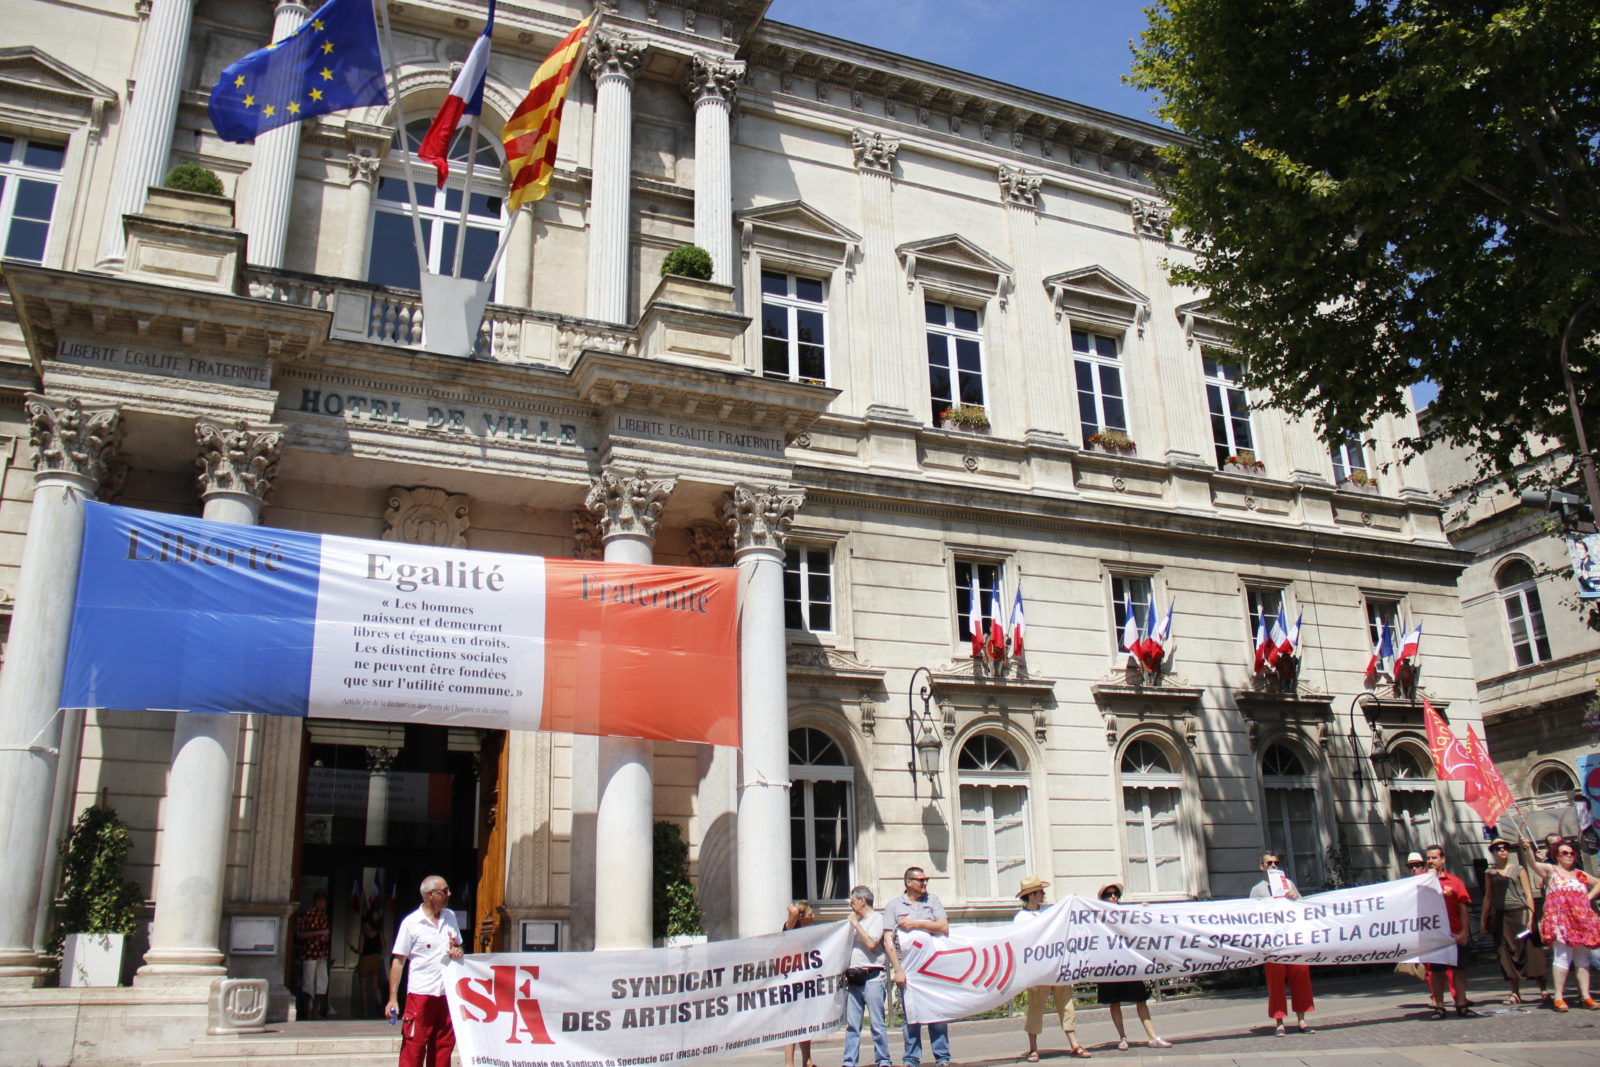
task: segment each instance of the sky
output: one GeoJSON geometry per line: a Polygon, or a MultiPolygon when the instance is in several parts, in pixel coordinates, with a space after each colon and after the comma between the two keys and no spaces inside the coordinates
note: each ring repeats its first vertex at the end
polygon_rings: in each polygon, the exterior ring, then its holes
{"type": "Polygon", "coordinates": [[[1155,123],[1153,99],[1121,82],[1131,63],[1128,41],[1137,38],[1147,22],[1142,11],[1152,0],[773,0],[767,18],[961,70],[1121,115],[1155,123]]]}

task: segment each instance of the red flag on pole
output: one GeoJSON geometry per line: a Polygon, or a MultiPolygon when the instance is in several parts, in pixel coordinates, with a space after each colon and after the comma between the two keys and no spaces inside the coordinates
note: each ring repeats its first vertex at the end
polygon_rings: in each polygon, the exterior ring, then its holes
{"type": "Polygon", "coordinates": [[[1424,699],[1424,715],[1430,752],[1438,778],[1463,782],[1464,788],[1464,800],[1488,824],[1492,824],[1499,811],[1493,817],[1487,813],[1494,808],[1482,770],[1470,751],[1451,731],[1428,701],[1424,699]]]}
{"type": "Polygon", "coordinates": [[[1486,824],[1493,825],[1507,809],[1514,806],[1515,801],[1503,778],[1481,742],[1469,724],[1467,731],[1465,747],[1479,767],[1486,786],[1486,794],[1483,808],[1478,809],[1486,824]]]}

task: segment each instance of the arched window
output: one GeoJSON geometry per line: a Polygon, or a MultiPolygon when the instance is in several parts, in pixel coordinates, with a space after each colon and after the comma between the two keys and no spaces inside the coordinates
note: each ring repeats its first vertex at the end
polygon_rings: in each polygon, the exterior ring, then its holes
{"type": "Polygon", "coordinates": [[[1533,570],[1527,562],[1513,558],[1496,572],[1496,581],[1506,613],[1513,657],[1517,667],[1525,667],[1550,660],[1552,656],[1533,570]]]}
{"type": "MultiPolygon", "coordinates": [[[[405,169],[397,132],[395,149],[383,163],[374,200],[374,211],[367,280],[378,285],[417,289],[420,285],[409,200],[405,184],[405,169]]],[[[438,189],[434,167],[422,163],[411,170],[429,268],[433,273],[453,273],[468,150],[466,130],[458,131],[450,147],[450,176],[442,190],[438,189]]],[[[504,226],[502,156],[499,140],[479,133],[461,276],[479,279],[492,260],[504,226]]],[[[432,121],[425,118],[410,122],[406,131],[410,149],[414,154],[432,121]]]]}
{"type": "Polygon", "coordinates": [[[1412,851],[1421,852],[1433,839],[1433,807],[1435,788],[1433,766],[1425,750],[1415,744],[1401,743],[1390,749],[1387,756],[1390,768],[1391,835],[1396,851],[1402,855],[1412,851]]]}
{"type": "Polygon", "coordinates": [[[1532,782],[1532,790],[1537,808],[1560,807],[1569,804],[1577,787],[1574,777],[1564,767],[1557,765],[1546,765],[1536,770],[1532,782]]]}
{"type": "Polygon", "coordinates": [[[963,890],[968,901],[1008,899],[1012,887],[1031,866],[1027,811],[1027,777],[1013,748],[1001,737],[984,733],[973,736],[961,748],[957,762],[961,814],[963,890]]]}
{"type": "Polygon", "coordinates": [[[852,815],[853,772],[841,748],[826,734],[814,728],[799,728],[789,732],[792,881],[792,897],[812,901],[847,899],[853,883],[851,869],[854,837],[852,815]]]}
{"type": "Polygon", "coordinates": [[[1168,893],[1184,891],[1186,884],[1180,817],[1183,781],[1167,751],[1149,739],[1136,739],[1126,746],[1121,759],[1124,847],[1127,867],[1126,878],[1129,891],[1144,893],[1168,893]]]}
{"type": "Polygon", "coordinates": [[[1278,853],[1286,874],[1298,885],[1308,887],[1320,883],[1322,846],[1318,825],[1315,782],[1300,755],[1287,744],[1272,744],[1263,753],[1262,766],[1267,846],[1278,853]]]}

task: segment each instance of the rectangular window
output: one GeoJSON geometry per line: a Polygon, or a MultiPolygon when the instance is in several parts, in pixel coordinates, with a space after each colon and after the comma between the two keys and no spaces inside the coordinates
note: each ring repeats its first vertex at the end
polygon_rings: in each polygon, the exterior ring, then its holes
{"type": "Polygon", "coordinates": [[[65,147],[37,142],[22,136],[0,133],[0,257],[42,264],[66,153],[65,147]]]}
{"type": "Polygon", "coordinates": [[[1113,575],[1111,579],[1112,592],[1111,623],[1114,650],[1122,648],[1121,639],[1130,607],[1141,638],[1147,637],[1152,591],[1152,581],[1149,577],[1113,575]]]}
{"type": "Polygon", "coordinates": [[[1394,600],[1368,599],[1367,604],[1367,614],[1370,648],[1377,648],[1381,641],[1382,630],[1386,624],[1390,634],[1394,653],[1397,654],[1405,635],[1399,632],[1400,623],[1399,602],[1394,600]]]}
{"type": "MultiPolygon", "coordinates": [[[[958,638],[965,643],[971,641],[975,624],[980,635],[987,635],[992,613],[991,609],[997,589],[1002,579],[1002,569],[1000,565],[967,560],[956,560],[954,566],[958,638]],[[974,607],[971,599],[975,577],[979,603],[974,607]]],[[[1001,608],[1003,617],[1009,611],[1009,605],[1003,603],[1001,608]]],[[[1001,618],[1002,626],[1009,620],[1006,616],[1001,618]]]]}
{"type": "MultiPolygon", "coordinates": [[[[1249,637],[1253,644],[1257,635],[1263,631],[1259,628],[1264,625],[1266,632],[1270,632],[1280,612],[1284,610],[1283,590],[1252,587],[1247,587],[1246,591],[1248,616],[1247,620],[1249,637]]],[[[1286,618],[1286,623],[1293,621],[1286,618]]]]}
{"type": "Polygon", "coordinates": [[[784,579],[786,625],[787,629],[817,632],[832,631],[833,608],[831,550],[825,547],[794,547],[786,550],[784,579]]]}
{"type": "Polygon", "coordinates": [[[1310,787],[1285,785],[1268,786],[1265,790],[1268,847],[1277,852],[1289,878],[1299,886],[1310,887],[1320,880],[1320,851],[1316,825],[1315,792],[1310,787]]]}
{"type": "Polygon", "coordinates": [[[823,281],[764,269],[761,273],[762,301],[761,307],[763,372],[764,377],[821,385],[826,384],[826,312],[823,281]]]}
{"type": "Polygon", "coordinates": [[[963,860],[963,885],[968,900],[1009,899],[1012,886],[1020,880],[1028,868],[1028,852],[1026,812],[1027,789],[1022,786],[974,784],[962,783],[960,788],[963,860]]]}
{"type": "Polygon", "coordinates": [[[1534,585],[1529,583],[1502,593],[1509,626],[1513,653],[1518,667],[1525,667],[1550,660],[1552,656],[1538,592],[1534,585]]]}
{"type": "Polygon", "coordinates": [[[844,779],[795,780],[790,789],[791,823],[792,893],[795,898],[814,901],[847,899],[852,887],[850,867],[853,832],[851,825],[851,783],[844,779]]]}
{"type": "Polygon", "coordinates": [[[1133,786],[1123,788],[1124,807],[1123,822],[1127,869],[1128,890],[1141,893],[1168,893],[1182,890],[1184,881],[1179,814],[1179,788],[1133,786]]]}
{"type": "Polygon", "coordinates": [[[1351,480],[1352,476],[1359,474],[1364,481],[1369,474],[1364,449],[1359,439],[1354,436],[1350,436],[1330,448],[1335,482],[1337,484],[1351,480]]]}
{"type": "Polygon", "coordinates": [[[1114,430],[1126,433],[1128,429],[1117,340],[1112,337],[1074,329],[1071,333],[1082,440],[1086,443],[1097,434],[1107,430],[1114,430]]]}
{"type": "Polygon", "coordinates": [[[1203,361],[1206,392],[1212,426],[1217,466],[1221,470],[1229,459],[1244,451],[1254,451],[1253,437],[1245,389],[1238,385],[1239,372],[1237,367],[1214,358],[1209,350],[1203,350],[1203,361]]]}
{"type": "Polygon", "coordinates": [[[976,310],[929,301],[924,304],[932,421],[937,426],[944,411],[959,406],[985,407],[979,316],[976,310]]]}

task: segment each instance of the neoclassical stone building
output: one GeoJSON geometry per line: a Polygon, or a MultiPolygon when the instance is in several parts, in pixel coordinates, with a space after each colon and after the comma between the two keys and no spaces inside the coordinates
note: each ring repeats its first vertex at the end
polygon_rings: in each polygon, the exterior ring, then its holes
{"type": "MultiPolygon", "coordinates": [[[[1302,887],[1394,874],[1397,856],[1434,838],[1466,850],[1478,832],[1428,765],[1415,695],[1364,675],[1380,620],[1421,620],[1426,627],[1424,690],[1457,724],[1479,721],[1457,582],[1462,566],[1421,465],[1389,467],[1410,418],[1359,429],[1332,453],[1305,424],[1251,406],[1231,365],[1228,329],[1163,271],[1183,254],[1149,177],[1170,134],[1158,127],[770,21],[765,0],[609,1],[567,110],[553,189],[514,230],[471,358],[426,350],[399,138],[419,136],[481,24],[479,4],[390,4],[401,106],[339,113],[232,146],[206,125],[205,96],[223,66],[307,19],[299,0],[126,0],[76,9],[2,0],[21,37],[0,51],[1,418],[0,585],[11,620],[0,692],[0,855],[16,888],[0,920],[0,1031],[32,1026],[59,1060],[103,1032],[152,1048],[199,1032],[215,979],[264,977],[286,1011],[293,913],[320,887],[333,901],[336,1003],[348,997],[358,894],[408,908],[422,874],[444,873],[480,945],[582,949],[648,942],[650,821],[681,827],[712,937],[774,929],[791,894],[836,915],[854,883],[892,894],[913,862],[961,922],[1007,918],[1025,873],[1082,894],[1115,879],[1146,901],[1245,893],[1265,842],[1283,850],[1302,887]],[[84,501],[90,498],[232,522],[530,554],[741,568],[741,751],[562,735],[113,709],[55,713],[84,501]],[[99,797],[134,827],[131,873],[150,896],[149,927],[129,947],[125,991],[57,990],[40,952],[57,883],[54,840],[99,797]],[[1298,677],[1267,683],[1252,676],[1253,634],[1280,612],[1304,620],[1298,677]],[[1021,591],[1025,654],[995,665],[970,656],[970,625],[1021,591]],[[1119,631],[1171,606],[1175,625],[1162,672],[1128,670],[1119,631]],[[192,160],[220,174],[226,198],[152,190],[171,164],[192,160]],[[711,282],[657,277],[666,251],[692,241],[712,254],[711,282]]],[[[500,7],[483,119],[492,134],[512,111],[540,59],[590,8],[581,0],[533,0],[500,7]]],[[[495,144],[480,144],[464,257],[481,271],[502,232],[495,144]]],[[[423,229],[436,266],[461,238],[461,166],[441,192],[418,170],[423,229]]]]}

